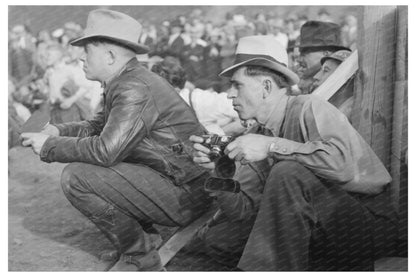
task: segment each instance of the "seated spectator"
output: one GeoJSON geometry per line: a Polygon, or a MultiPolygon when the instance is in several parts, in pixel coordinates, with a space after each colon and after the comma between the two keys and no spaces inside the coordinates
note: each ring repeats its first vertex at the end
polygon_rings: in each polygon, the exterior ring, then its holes
{"type": "Polygon", "coordinates": [[[212,89],[215,91],[222,91],[221,86],[221,79],[218,75],[221,70],[222,57],[220,55],[221,48],[220,41],[222,36],[224,35],[218,27],[212,30],[209,38],[207,47],[205,47],[204,52],[204,70],[205,68],[204,76],[204,80],[206,80],[206,85],[208,89],[212,89]]]}
{"type": "Polygon", "coordinates": [[[183,47],[183,67],[188,77],[190,82],[194,83],[198,87],[206,88],[203,86],[205,78],[204,69],[204,50],[208,43],[201,39],[204,30],[200,27],[193,27],[190,31],[191,43],[183,47]]]}
{"type": "Polygon", "coordinates": [[[9,34],[10,35],[9,46],[8,55],[9,53],[9,75],[12,76],[17,83],[17,86],[28,83],[28,76],[30,77],[34,63],[33,56],[35,49],[35,39],[30,33],[27,26],[23,25],[17,25],[12,28],[9,34]]]}
{"type": "Polygon", "coordinates": [[[236,135],[242,133],[245,129],[241,124],[237,113],[233,109],[232,102],[227,97],[227,93],[219,93],[198,89],[191,90],[185,87],[186,79],[186,74],[184,70],[181,66],[178,60],[172,57],[166,57],[162,62],[154,65],[152,71],[165,78],[176,90],[188,105],[192,107],[196,114],[198,119],[205,128],[211,133],[222,135],[236,135]]]}
{"type": "Polygon", "coordinates": [[[86,79],[84,73],[79,65],[66,63],[64,57],[64,50],[60,44],[53,44],[48,47],[48,54],[47,63],[49,67],[44,76],[49,94],[49,100],[52,104],[51,117],[51,123],[59,123],[75,121],[80,121],[85,119],[89,119],[92,115],[92,110],[89,99],[87,97],[88,92],[93,91],[95,86],[99,86],[99,84],[90,81],[86,79]]]}
{"type": "Polygon", "coordinates": [[[167,44],[168,42],[168,48],[165,54],[167,56],[173,56],[179,58],[180,60],[182,56],[182,52],[184,48],[185,44],[184,38],[182,36],[184,26],[181,24],[179,20],[173,20],[170,24],[170,34],[167,44]]]}

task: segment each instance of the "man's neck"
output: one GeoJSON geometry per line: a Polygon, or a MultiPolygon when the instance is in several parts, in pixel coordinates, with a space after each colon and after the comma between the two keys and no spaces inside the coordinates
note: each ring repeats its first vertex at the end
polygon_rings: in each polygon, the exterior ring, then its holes
{"type": "Polygon", "coordinates": [[[286,89],[280,89],[279,91],[275,93],[271,93],[267,99],[265,99],[265,104],[261,110],[260,113],[257,118],[258,123],[262,125],[269,125],[270,121],[272,121],[276,120],[273,115],[273,119],[271,114],[275,114],[275,112],[276,108],[280,110],[282,114],[284,114],[288,97],[286,93],[286,89]]]}
{"type": "Polygon", "coordinates": [[[108,73],[108,74],[101,83],[104,88],[109,83],[115,78],[121,74],[121,73],[125,68],[127,64],[133,57],[129,59],[126,59],[122,62],[117,63],[117,65],[114,65],[108,73]]]}

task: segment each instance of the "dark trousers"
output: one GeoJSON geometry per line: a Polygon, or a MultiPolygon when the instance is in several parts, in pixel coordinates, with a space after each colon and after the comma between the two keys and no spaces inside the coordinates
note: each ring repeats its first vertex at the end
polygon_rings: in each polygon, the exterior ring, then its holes
{"type": "Polygon", "coordinates": [[[341,189],[339,185],[333,185],[321,180],[303,166],[296,162],[283,161],[274,165],[266,182],[258,214],[239,263],[238,267],[245,271],[295,271],[318,270],[372,270],[374,253],[373,233],[375,221],[374,217],[360,201],[345,191],[341,189]]]}
{"type": "MultiPolygon", "coordinates": [[[[143,238],[145,231],[152,229],[151,225],[155,223],[168,226],[182,226],[187,224],[196,217],[203,213],[209,206],[210,198],[203,190],[203,181],[206,176],[202,176],[196,180],[181,186],[176,186],[167,178],[158,172],[144,165],[121,163],[109,168],[83,163],[70,163],[63,171],[61,181],[64,193],[72,205],[97,225],[116,246],[120,252],[124,251],[132,244],[143,238]]],[[[144,253],[150,249],[143,249],[144,253]]]]}

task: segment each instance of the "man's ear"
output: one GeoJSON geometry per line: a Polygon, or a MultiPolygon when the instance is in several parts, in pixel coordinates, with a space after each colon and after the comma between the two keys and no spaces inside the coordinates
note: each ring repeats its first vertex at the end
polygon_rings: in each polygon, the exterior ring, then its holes
{"type": "Polygon", "coordinates": [[[107,64],[110,65],[114,64],[116,60],[116,56],[117,54],[115,50],[111,48],[108,48],[106,54],[107,64]]]}
{"type": "Polygon", "coordinates": [[[270,94],[272,91],[272,85],[273,85],[271,80],[267,78],[265,78],[262,83],[263,87],[263,99],[267,98],[270,94]]]}

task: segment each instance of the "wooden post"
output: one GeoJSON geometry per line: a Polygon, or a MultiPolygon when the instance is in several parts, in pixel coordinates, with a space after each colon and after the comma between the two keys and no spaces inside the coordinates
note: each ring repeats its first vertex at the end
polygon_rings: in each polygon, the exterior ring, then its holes
{"type": "Polygon", "coordinates": [[[396,19],[396,6],[364,6],[360,15],[360,25],[358,29],[362,30],[359,34],[358,39],[359,65],[360,70],[356,79],[352,117],[352,121],[353,125],[370,145],[387,168],[390,169],[390,154],[392,133],[393,95],[394,90],[395,64],[396,19]]]}
{"type": "Polygon", "coordinates": [[[392,191],[392,196],[393,202],[397,205],[396,208],[399,212],[399,236],[403,241],[407,240],[408,195],[407,191],[408,185],[407,171],[406,170],[407,164],[405,164],[403,155],[407,149],[407,113],[408,109],[407,100],[407,58],[408,54],[407,50],[408,40],[407,35],[408,23],[408,17],[407,6],[399,6],[397,10],[397,36],[395,68],[396,77],[395,82],[394,101],[392,139],[391,159],[392,191]]]}

